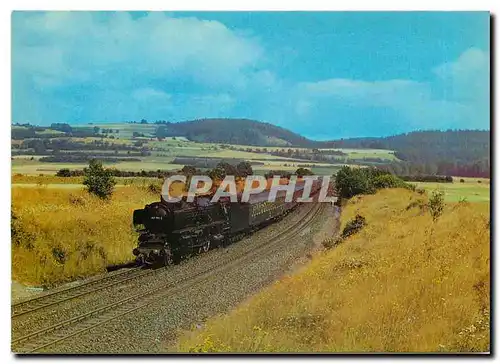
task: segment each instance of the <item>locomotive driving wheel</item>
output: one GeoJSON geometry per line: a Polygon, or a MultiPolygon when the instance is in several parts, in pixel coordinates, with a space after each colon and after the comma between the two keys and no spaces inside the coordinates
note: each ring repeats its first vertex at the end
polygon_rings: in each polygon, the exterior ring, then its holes
{"type": "Polygon", "coordinates": [[[165,266],[173,265],[174,263],[174,258],[172,253],[169,247],[168,247],[161,251],[162,264],[165,266]]]}
{"type": "Polygon", "coordinates": [[[209,251],[210,249],[210,239],[205,239],[202,244],[202,245],[199,249],[199,253],[205,253],[209,251]]]}

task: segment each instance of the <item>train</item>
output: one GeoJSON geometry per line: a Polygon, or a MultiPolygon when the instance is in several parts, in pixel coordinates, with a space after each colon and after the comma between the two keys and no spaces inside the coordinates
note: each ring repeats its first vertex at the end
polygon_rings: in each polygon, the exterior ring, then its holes
{"type": "MultiPolygon", "coordinates": [[[[142,209],[138,209],[133,212],[133,225],[139,233],[138,243],[132,252],[136,258],[137,263],[143,265],[167,266],[179,263],[184,257],[194,254],[207,252],[212,248],[227,245],[265,226],[281,219],[300,204],[297,199],[303,195],[304,181],[298,181],[295,186],[293,197],[288,203],[285,199],[286,191],[282,190],[278,191],[274,202],[268,202],[269,190],[251,195],[248,202],[231,202],[229,197],[222,197],[216,202],[211,202],[211,195],[196,196],[193,202],[188,202],[184,199],[178,202],[167,202],[162,197],[159,201],[147,205],[142,209]]],[[[314,199],[321,187],[321,180],[314,180],[310,195],[314,199]]]]}

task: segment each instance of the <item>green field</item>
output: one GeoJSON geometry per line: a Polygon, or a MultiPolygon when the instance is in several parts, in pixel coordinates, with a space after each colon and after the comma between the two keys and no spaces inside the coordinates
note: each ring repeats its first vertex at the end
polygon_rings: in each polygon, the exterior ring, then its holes
{"type": "MultiPolygon", "coordinates": [[[[36,160],[30,160],[26,161],[18,158],[12,161],[11,173],[15,174],[17,173],[31,175],[47,174],[52,175],[57,173],[60,169],[67,168],[71,170],[81,170],[89,165],[86,163],[52,163],[40,162],[36,160]]],[[[153,170],[174,170],[181,169],[183,165],[170,163],[171,158],[164,161],[160,159],[152,160],[110,163],[103,164],[108,168],[113,168],[130,171],[153,170]]]]}
{"type": "Polygon", "coordinates": [[[352,149],[341,148],[337,149],[331,149],[333,150],[340,151],[347,154],[349,159],[377,158],[390,161],[394,161],[399,160],[394,156],[394,151],[382,149],[352,149]]]}
{"type": "MultiPolygon", "coordinates": [[[[64,137],[73,141],[89,143],[95,141],[104,141],[110,144],[109,150],[95,150],[95,154],[113,154],[123,158],[127,158],[127,152],[123,150],[115,150],[112,145],[122,144],[147,148],[151,155],[139,157],[134,156],[131,158],[140,158],[141,161],[104,162],[107,167],[130,171],[153,170],[177,170],[184,166],[172,163],[177,156],[192,157],[233,158],[262,163],[253,167],[256,173],[263,174],[270,170],[282,170],[293,171],[301,165],[309,165],[315,174],[325,174],[329,175],[336,172],[343,164],[353,164],[353,159],[378,158],[388,161],[396,159],[392,150],[370,149],[321,149],[325,151],[332,150],[345,152],[347,156],[336,156],[332,163],[318,162],[294,157],[278,156],[269,153],[291,149],[295,151],[310,153],[312,149],[300,148],[290,148],[286,145],[270,147],[263,147],[244,145],[233,145],[218,143],[207,143],[190,141],[184,137],[169,137],[159,140],[154,137],[157,124],[124,123],[101,123],[97,122],[81,127],[90,128],[97,126],[102,129],[112,129],[113,133],[104,133],[109,136],[104,138],[92,137],[64,137]],[[134,132],[142,134],[145,137],[133,137],[134,132]],[[254,151],[260,149],[259,153],[254,151]],[[113,139],[108,137],[112,135],[113,139]]],[[[87,163],[75,162],[40,162],[41,155],[26,155],[13,156],[11,162],[13,174],[39,175],[44,174],[54,175],[59,169],[66,168],[74,170],[86,167],[87,163]]],[[[22,140],[13,140],[12,144],[20,145],[22,140]]],[[[50,133],[49,129],[40,133],[50,133]]],[[[86,150],[87,154],[94,151],[86,150]]],[[[74,150],[68,153],[80,151],[74,150]]]]}
{"type": "Polygon", "coordinates": [[[102,129],[118,129],[120,133],[113,134],[121,139],[126,138],[132,138],[134,132],[141,133],[147,136],[154,136],[158,125],[152,124],[148,124],[116,123],[93,123],[92,126],[97,126],[102,129]]]}
{"type": "Polygon", "coordinates": [[[444,192],[445,196],[445,201],[450,202],[457,202],[464,199],[469,202],[481,202],[490,201],[490,185],[489,180],[485,179],[479,179],[468,179],[463,183],[457,182],[455,178],[455,183],[444,183],[422,182],[414,183],[419,187],[423,188],[429,192],[440,190],[444,192]],[[480,180],[481,183],[476,182],[480,180]]]}
{"type": "MultiPolygon", "coordinates": [[[[382,149],[368,149],[370,148],[363,149],[341,148],[320,148],[319,151],[339,151],[347,154],[347,157],[340,156],[337,158],[342,159],[346,158],[351,159],[374,158],[378,158],[389,161],[394,161],[399,160],[394,156],[394,151],[390,150],[382,149]]],[[[273,152],[290,149],[295,152],[296,151],[303,152],[309,150],[306,148],[296,147],[282,146],[260,147],[253,146],[247,145],[240,145],[230,144],[229,147],[248,149],[246,148],[257,149],[255,148],[264,149],[264,148],[269,152],[273,152]]]]}

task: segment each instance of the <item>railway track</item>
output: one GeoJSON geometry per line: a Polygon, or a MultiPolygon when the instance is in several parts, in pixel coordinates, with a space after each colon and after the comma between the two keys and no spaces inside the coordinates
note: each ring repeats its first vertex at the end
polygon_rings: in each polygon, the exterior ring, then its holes
{"type": "Polygon", "coordinates": [[[60,304],[67,301],[126,282],[156,273],[152,270],[143,270],[142,267],[136,267],[114,274],[105,276],[101,278],[88,281],[84,283],[38,296],[34,298],[19,302],[11,306],[11,318],[15,318],[37,311],[41,309],[60,304]]]}
{"type": "Polygon", "coordinates": [[[287,241],[291,238],[296,236],[299,231],[311,225],[322,212],[324,208],[323,204],[314,204],[303,219],[291,229],[280,232],[271,239],[274,243],[265,241],[253,246],[251,250],[243,252],[236,256],[222,260],[216,265],[203,270],[187,278],[172,280],[148,290],[125,298],[113,303],[79,315],[21,337],[15,339],[11,341],[12,350],[16,352],[31,353],[39,351],[74,336],[102,325],[107,322],[121,317],[148,305],[163,296],[172,296],[183,291],[188,287],[196,286],[203,283],[205,279],[212,276],[237,267],[241,262],[253,259],[261,255],[264,250],[268,249],[275,250],[279,249],[279,242],[287,241]]]}
{"type": "Polygon", "coordinates": [[[145,270],[141,269],[145,266],[128,269],[114,274],[109,274],[98,279],[93,279],[75,286],[62,289],[51,292],[18,302],[11,306],[11,318],[14,319],[27,314],[33,313],[42,309],[61,304],[68,301],[93,293],[103,290],[107,288],[134,280],[143,277],[150,275],[158,274],[164,269],[150,270],[152,269],[145,270]]]}

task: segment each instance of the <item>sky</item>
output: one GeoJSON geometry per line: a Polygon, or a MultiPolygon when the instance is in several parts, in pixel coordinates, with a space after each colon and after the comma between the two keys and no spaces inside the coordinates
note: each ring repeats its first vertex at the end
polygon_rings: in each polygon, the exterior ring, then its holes
{"type": "Polygon", "coordinates": [[[145,119],[149,121],[164,120],[175,122],[210,117],[245,118],[272,123],[317,140],[369,136],[387,136],[419,129],[490,129],[489,105],[490,59],[489,12],[148,12],[12,12],[12,122],[48,125],[53,122],[84,123],[128,121],[145,119]]]}

